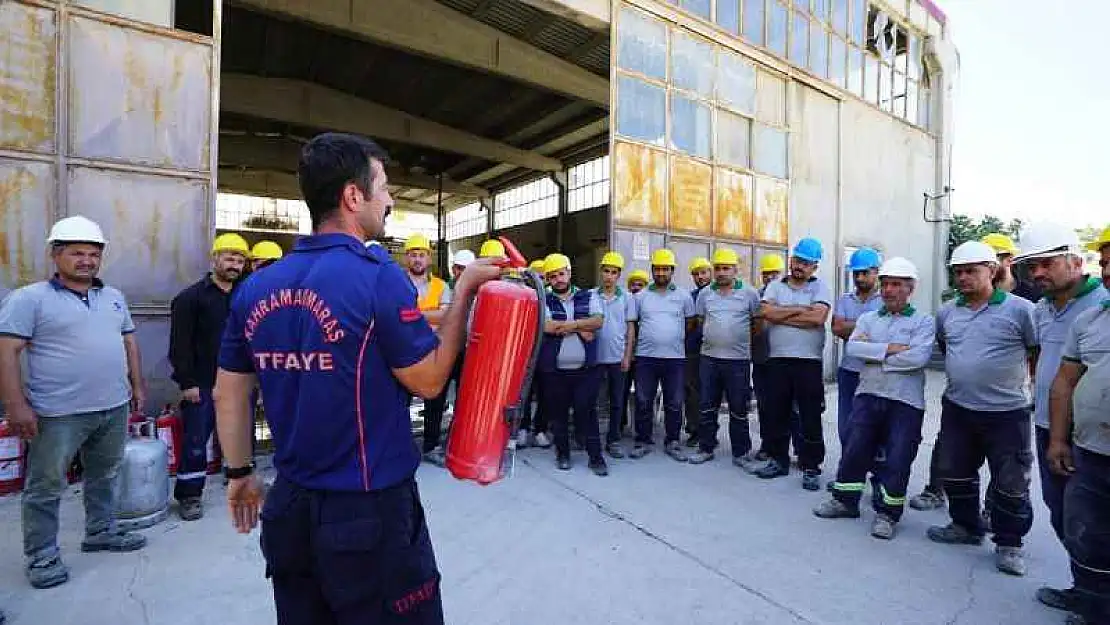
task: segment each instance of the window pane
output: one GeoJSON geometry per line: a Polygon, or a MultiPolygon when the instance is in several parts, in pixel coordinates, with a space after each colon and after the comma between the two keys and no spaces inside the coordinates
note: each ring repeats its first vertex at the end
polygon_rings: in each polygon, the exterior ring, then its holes
{"type": "Polygon", "coordinates": [[[764,72],[758,72],[757,77],[757,104],[756,118],[761,121],[782,126],[786,121],[786,85],[785,80],[777,76],[764,72]]]}
{"type": "Polygon", "coordinates": [[[906,107],[907,87],[906,76],[896,71],[893,77],[893,112],[896,116],[906,118],[906,107]]]}
{"type": "Polygon", "coordinates": [[[711,114],[708,106],[672,92],[671,99],[672,114],[671,127],[671,147],[695,156],[708,159],[711,155],[711,114]]]}
{"type": "Polygon", "coordinates": [[[814,21],[811,25],[810,36],[810,62],[809,67],[812,72],[818,76],[824,78],[828,78],[828,35],[823,26],[818,22],[814,21]]]}
{"type": "Polygon", "coordinates": [[[843,40],[836,36],[831,36],[830,41],[829,64],[829,80],[838,86],[843,87],[846,85],[846,50],[847,46],[843,40]]]}
{"type": "Polygon", "coordinates": [[[753,65],[744,60],[740,55],[723,50],[718,59],[717,91],[718,99],[735,109],[750,114],[754,114],[755,108],[756,80],[756,71],[753,65]]]}
{"type": "Polygon", "coordinates": [[[662,146],[664,142],[665,132],[666,98],[664,89],[627,76],[618,76],[617,109],[617,134],[662,146]]]}
{"type": "Polygon", "coordinates": [[[757,123],[753,126],[753,136],[754,152],[753,157],[754,169],[759,172],[780,178],[787,178],[787,142],[788,134],[783,131],[757,123]]]}
{"type": "Polygon", "coordinates": [[[892,109],[892,86],[893,72],[891,66],[881,63],[879,69],[880,73],[879,80],[879,103],[881,108],[889,113],[892,109]]]}
{"type": "Polygon", "coordinates": [[[679,4],[688,11],[707,20],[711,20],[711,0],[682,0],[677,4],[679,4]]]}
{"type": "Polygon", "coordinates": [[[864,83],[863,51],[853,46],[849,48],[848,83],[848,87],[856,96],[863,97],[864,93],[863,87],[864,83]]]}
{"type": "Polygon", "coordinates": [[[807,12],[809,11],[809,0],[793,0],[793,4],[795,9],[807,12]]]}
{"type": "Polygon", "coordinates": [[[664,23],[648,17],[639,11],[623,8],[620,14],[618,32],[618,55],[617,62],[619,67],[662,80],[666,79],[666,45],[667,29],[664,23]]]}
{"type": "Polygon", "coordinates": [[[864,83],[865,99],[873,104],[877,104],[879,100],[879,65],[877,57],[870,54],[864,54],[864,83]]]}
{"type": "Polygon", "coordinates": [[[806,63],[806,55],[809,33],[809,23],[808,18],[800,14],[795,14],[793,18],[791,36],[789,60],[800,66],[804,67],[806,63]]]}
{"type": "Polygon", "coordinates": [[[918,124],[918,99],[919,95],[917,82],[909,79],[907,82],[905,103],[906,109],[906,119],[911,123],[918,124]]]}
{"type": "Polygon", "coordinates": [[[716,154],[717,161],[739,167],[749,168],[750,136],[751,121],[746,118],[718,109],[717,149],[716,154]]]}
{"type": "Polygon", "coordinates": [[[828,22],[830,18],[830,0],[813,0],[813,16],[823,22],[828,22]]]}
{"type": "Polygon", "coordinates": [[[895,41],[895,52],[896,56],[894,64],[895,70],[903,73],[907,73],[908,48],[906,41],[906,30],[900,27],[896,29],[892,29],[892,32],[897,34],[895,41]]]}
{"type": "Polygon", "coordinates": [[[739,4],[742,0],[718,0],[716,6],[716,22],[719,26],[732,33],[739,33],[739,4]]]}
{"type": "Polygon", "coordinates": [[[764,32],[765,0],[744,0],[744,26],[743,35],[750,41],[759,45],[764,45],[764,32]]]}
{"type": "Polygon", "coordinates": [[[174,28],[174,2],[170,0],[79,0],[75,3],[100,11],[117,15],[126,18],[158,25],[168,28],[174,28]]]}
{"type": "Polygon", "coordinates": [[[768,48],[781,57],[785,57],[787,50],[788,12],[785,6],[777,0],[771,0],[769,5],[770,13],[768,21],[767,44],[768,48]]]}
{"type": "Polygon", "coordinates": [[[832,25],[835,32],[845,37],[848,37],[848,0],[832,0],[832,25]]]}
{"type": "Polygon", "coordinates": [[[672,69],[671,74],[674,86],[694,91],[706,97],[712,97],[714,67],[713,66],[713,48],[709,43],[686,35],[677,30],[672,33],[672,69]]]}
{"type": "Polygon", "coordinates": [[[850,28],[852,41],[858,45],[862,46],[865,42],[866,28],[868,13],[868,4],[867,0],[850,0],[850,28]]]}
{"type": "Polygon", "coordinates": [[[908,74],[910,78],[916,79],[920,78],[921,72],[921,40],[916,36],[911,33],[908,37],[908,47],[909,53],[908,74]]]}
{"type": "Polygon", "coordinates": [[[918,111],[917,122],[920,127],[927,129],[931,129],[931,108],[930,103],[931,91],[926,86],[919,86],[918,101],[918,111]]]}

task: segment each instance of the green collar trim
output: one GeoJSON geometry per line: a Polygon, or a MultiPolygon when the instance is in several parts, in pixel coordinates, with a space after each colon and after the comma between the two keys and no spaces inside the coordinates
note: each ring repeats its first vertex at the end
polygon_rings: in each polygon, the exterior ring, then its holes
{"type": "MultiPolygon", "coordinates": [[[[622,287],[616,284],[614,293],[613,297],[621,297],[624,293],[622,287]]],[[[598,296],[603,298],[607,296],[604,289],[602,286],[598,286],[596,289],[598,296]]]]}
{"type": "MultiPolygon", "coordinates": [[[[1002,304],[1008,296],[1006,292],[996,287],[987,302],[988,306],[1002,304]]],[[[956,301],[956,305],[962,307],[968,306],[968,302],[962,294],[957,296],[956,301]]]]}
{"type": "MultiPolygon", "coordinates": [[[[668,284],[665,290],[668,291],[674,291],[678,287],[672,282],[668,284]]],[[[651,291],[657,291],[659,290],[654,282],[649,284],[647,288],[651,291]]]]}
{"type": "MultiPolygon", "coordinates": [[[[743,288],[744,284],[741,279],[737,278],[734,282],[732,286],[733,290],[739,290],[743,288]]],[[[715,291],[719,290],[719,286],[716,282],[712,282],[710,286],[711,290],[715,291]]]]}
{"type": "MultiPolygon", "coordinates": [[[[912,317],[916,313],[916,309],[912,305],[908,304],[901,310],[894,313],[894,314],[905,317],[912,317]]],[[[891,315],[892,313],[884,306],[878,313],[880,317],[891,315]]]]}
{"type": "Polygon", "coordinates": [[[1106,299],[1101,302],[1101,308],[1106,309],[1110,310],[1110,298],[1106,299]]]}
{"type": "MultiPolygon", "coordinates": [[[[1077,293],[1068,300],[1073,301],[1087,295],[1098,288],[1102,283],[1100,279],[1093,276],[1085,276],[1085,281],[1077,293]]],[[[1053,298],[1049,295],[1044,295],[1042,299],[1050,302],[1053,298]]]]}

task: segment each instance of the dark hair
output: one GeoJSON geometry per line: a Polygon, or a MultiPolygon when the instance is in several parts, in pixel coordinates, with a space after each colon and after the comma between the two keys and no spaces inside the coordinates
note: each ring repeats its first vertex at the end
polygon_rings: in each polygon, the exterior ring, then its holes
{"type": "Polygon", "coordinates": [[[384,166],[389,159],[385,150],[372,140],[358,135],[342,133],[323,133],[315,137],[302,148],[298,165],[298,179],[302,195],[308,207],[313,227],[317,227],[331,216],[338,208],[344,186],[354,183],[363,193],[369,194],[372,184],[371,159],[380,161],[384,166]]]}

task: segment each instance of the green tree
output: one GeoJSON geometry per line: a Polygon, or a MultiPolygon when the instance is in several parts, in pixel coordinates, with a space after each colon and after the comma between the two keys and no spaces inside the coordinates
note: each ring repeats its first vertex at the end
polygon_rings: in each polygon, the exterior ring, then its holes
{"type": "Polygon", "coordinates": [[[993,215],[986,215],[978,219],[973,218],[966,215],[954,215],[950,223],[948,250],[949,254],[959,245],[967,241],[978,240],[993,232],[998,232],[1011,237],[1016,241],[1023,225],[1021,219],[1011,219],[1008,223],[993,215]]]}

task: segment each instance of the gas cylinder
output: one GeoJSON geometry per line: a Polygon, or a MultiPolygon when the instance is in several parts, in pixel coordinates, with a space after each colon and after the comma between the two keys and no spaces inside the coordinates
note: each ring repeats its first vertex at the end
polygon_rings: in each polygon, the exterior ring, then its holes
{"type": "Polygon", "coordinates": [[[537,274],[523,270],[527,262],[507,239],[500,238],[506,249],[510,269],[500,280],[488,282],[480,287],[476,297],[453,420],[446,448],[446,466],[455,477],[486,485],[502,478],[508,440],[518,423],[525,392],[538,355],[542,326],[543,282],[537,274]]]}
{"type": "Polygon", "coordinates": [[[24,452],[25,446],[23,442],[14,432],[6,420],[0,422],[0,495],[4,495],[18,492],[22,490],[24,481],[24,452]]]}
{"type": "Polygon", "coordinates": [[[115,513],[119,527],[128,531],[153,526],[167,517],[170,492],[170,480],[167,470],[167,447],[159,438],[154,419],[130,426],[132,435],[126,442],[118,476],[118,495],[115,513]]]}
{"type": "Polygon", "coordinates": [[[157,418],[155,422],[158,436],[167,446],[168,457],[167,462],[168,474],[172,476],[176,474],[179,460],[178,456],[182,446],[183,429],[181,420],[174,411],[172,404],[167,404],[157,418]]]}

